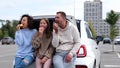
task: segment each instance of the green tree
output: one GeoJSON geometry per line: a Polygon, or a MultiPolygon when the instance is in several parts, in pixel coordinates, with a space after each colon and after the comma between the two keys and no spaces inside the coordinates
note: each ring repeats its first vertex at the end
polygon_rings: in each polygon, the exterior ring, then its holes
{"type": "Polygon", "coordinates": [[[119,18],[119,15],[117,14],[112,10],[111,11],[108,15],[105,21],[110,25],[110,38],[113,40],[114,39],[117,34],[118,36],[118,33],[117,28],[115,24],[116,24],[119,18]]]}
{"type": "Polygon", "coordinates": [[[1,28],[0,31],[0,41],[3,37],[3,34],[1,28]]]}
{"type": "MultiPolygon", "coordinates": [[[[110,14],[109,12],[105,20],[110,26],[110,37],[113,42],[113,38],[114,39],[117,34],[118,36],[118,31],[116,25],[117,22],[119,18],[119,15],[117,14],[112,10],[111,9],[110,14]]],[[[112,49],[113,49],[114,52],[114,44],[112,49]]]]}
{"type": "Polygon", "coordinates": [[[16,28],[16,24],[17,26],[18,22],[19,21],[15,20],[12,21],[6,20],[6,24],[2,24],[1,30],[2,34],[2,38],[8,36],[12,37],[13,39],[15,34],[16,28]]]}
{"type": "Polygon", "coordinates": [[[96,32],[93,26],[93,23],[92,22],[88,22],[90,29],[93,35],[94,40],[96,37],[96,32]]]}
{"type": "Polygon", "coordinates": [[[16,31],[16,27],[18,23],[18,21],[17,20],[13,20],[11,30],[12,34],[9,35],[14,38],[15,33],[16,31]]]}
{"type": "Polygon", "coordinates": [[[4,36],[2,37],[6,37],[10,35],[8,34],[12,33],[10,32],[11,28],[10,22],[11,23],[9,20],[6,20],[6,24],[3,24],[1,29],[2,29],[3,34],[4,36]]]}
{"type": "MultiPolygon", "coordinates": [[[[3,33],[0,27],[0,39],[4,38],[3,37],[3,33]]],[[[4,21],[5,23],[5,20],[0,19],[0,23],[1,23],[2,23],[2,24],[0,24],[2,26],[3,24],[4,21]]]]}

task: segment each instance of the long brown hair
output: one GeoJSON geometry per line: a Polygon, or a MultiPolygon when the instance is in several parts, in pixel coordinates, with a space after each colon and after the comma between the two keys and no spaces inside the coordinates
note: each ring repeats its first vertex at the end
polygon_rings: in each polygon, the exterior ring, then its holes
{"type": "Polygon", "coordinates": [[[50,23],[48,19],[47,18],[43,18],[40,20],[44,20],[47,24],[47,28],[45,30],[46,38],[50,38],[52,35],[52,33],[50,29],[50,23]]]}

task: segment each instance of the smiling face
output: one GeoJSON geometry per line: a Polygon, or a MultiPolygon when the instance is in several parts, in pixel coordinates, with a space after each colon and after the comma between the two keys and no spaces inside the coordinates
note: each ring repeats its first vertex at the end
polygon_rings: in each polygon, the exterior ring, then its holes
{"type": "Polygon", "coordinates": [[[41,19],[40,24],[39,26],[44,28],[46,31],[47,26],[48,26],[47,22],[43,19],[41,19]]]}
{"type": "Polygon", "coordinates": [[[21,24],[23,24],[23,28],[27,28],[28,26],[28,18],[27,17],[23,17],[21,21],[21,24]]]}

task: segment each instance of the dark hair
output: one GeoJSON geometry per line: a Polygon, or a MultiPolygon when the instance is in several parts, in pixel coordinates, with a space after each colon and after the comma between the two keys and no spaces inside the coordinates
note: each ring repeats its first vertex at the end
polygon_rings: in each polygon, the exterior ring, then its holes
{"type": "Polygon", "coordinates": [[[28,25],[29,30],[30,29],[34,29],[33,22],[33,18],[30,16],[26,14],[24,14],[23,16],[22,14],[21,20],[20,18],[19,24],[21,24],[21,22],[23,18],[23,17],[27,17],[28,23],[27,21],[28,25]]]}
{"type": "Polygon", "coordinates": [[[45,29],[46,37],[49,38],[52,36],[52,33],[50,29],[50,23],[48,19],[47,18],[43,18],[39,21],[44,20],[47,24],[47,28],[45,29]]]}
{"type": "Polygon", "coordinates": [[[62,11],[60,11],[55,14],[62,14],[60,15],[66,19],[66,13],[62,11]]]}

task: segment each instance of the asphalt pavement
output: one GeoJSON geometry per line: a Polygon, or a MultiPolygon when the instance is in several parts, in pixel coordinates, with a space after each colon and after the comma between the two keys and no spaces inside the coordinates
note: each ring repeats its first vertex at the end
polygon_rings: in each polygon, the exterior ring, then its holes
{"type": "MultiPolygon", "coordinates": [[[[120,45],[115,45],[114,48],[114,52],[112,49],[112,45],[110,44],[102,44],[102,42],[100,42],[98,46],[99,46],[101,53],[101,68],[120,68],[120,45]]],[[[17,45],[1,45],[0,43],[0,68],[13,68],[13,62],[16,50],[17,50],[17,45]]],[[[33,66],[33,64],[32,67],[27,67],[29,68],[36,68],[34,67],[33,66]]]]}
{"type": "Polygon", "coordinates": [[[17,47],[14,45],[0,45],[0,68],[13,68],[13,61],[17,47]]]}
{"type": "Polygon", "coordinates": [[[101,68],[120,68],[120,45],[106,44],[102,44],[102,41],[99,45],[101,53],[101,68]],[[113,48],[114,48],[114,49],[113,50],[113,48]]]}

